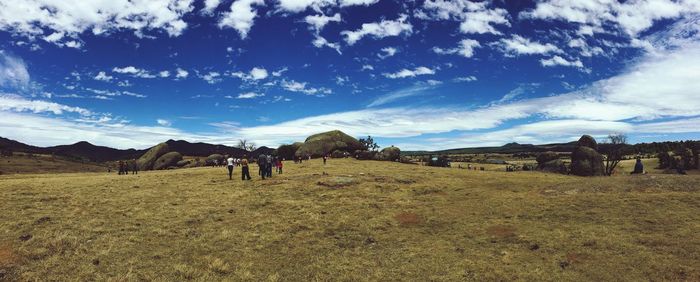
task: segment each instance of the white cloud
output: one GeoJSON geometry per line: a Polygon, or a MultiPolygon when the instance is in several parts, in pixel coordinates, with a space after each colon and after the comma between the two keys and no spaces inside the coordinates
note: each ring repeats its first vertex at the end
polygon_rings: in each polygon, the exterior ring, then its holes
{"type": "Polygon", "coordinates": [[[121,67],[123,68],[116,67],[112,69],[113,72],[122,74],[126,74],[130,75],[134,77],[143,78],[155,78],[156,76],[149,72],[149,71],[132,66],[129,66],[125,67],[121,67]]]}
{"type": "Polygon", "coordinates": [[[220,0],[205,0],[204,2],[204,6],[201,11],[202,13],[206,15],[210,15],[213,14],[214,10],[220,5],[222,1],[220,0]]]}
{"type": "Polygon", "coordinates": [[[189,73],[189,72],[183,69],[179,68],[176,69],[176,74],[175,78],[178,79],[184,79],[188,77],[189,73]]]}
{"type": "Polygon", "coordinates": [[[172,124],[172,122],[168,120],[164,119],[158,119],[156,120],[157,124],[158,124],[162,126],[170,127],[172,124]]]}
{"type": "Polygon", "coordinates": [[[470,82],[475,81],[478,79],[474,76],[465,76],[463,77],[458,77],[454,79],[454,81],[459,82],[470,82]]]}
{"type": "Polygon", "coordinates": [[[546,54],[556,52],[562,52],[559,48],[552,44],[548,43],[543,44],[538,42],[533,42],[528,39],[523,37],[519,35],[514,35],[509,39],[501,39],[499,43],[501,47],[507,54],[523,55],[542,54],[546,54]]]}
{"type": "Polygon", "coordinates": [[[240,94],[235,98],[240,99],[250,99],[254,98],[261,97],[265,96],[265,94],[252,92],[248,92],[246,93],[242,93],[240,94]]]}
{"type": "Polygon", "coordinates": [[[305,17],[305,23],[309,24],[309,28],[317,34],[319,34],[326,25],[331,22],[341,22],[341,15],[338,13],[336,13],[332,16],[327,16],[323,14],[313,15],[309,15],[305,17]]]}
{"type": "Polygon", "coordinates": [[[82,44],[74,39],[84,32],[90,32],[95,35],[108,34],[117,30],[131,30],[138,36],[143,36],[144,32],[155,30],[164,31],[171,36],[178,36],[186,29],[187,25],[181,18],[192,10],[192,0],[162,0],[140,1],[117,0],[109,1],[66,1],[28,0],[20,2],[3,0],[0,4],[0,29],[29,38],[42,37],[47,41],[59,45],[78,49],[82,44]]]}
{"type": "Polygon", "coordinates": [[[307,87],[307,82],[299,82],[292,80],[283,80],[280,84],[282,88],[288,91],[295,92],[299,92],[303,93],[307,95],[313,95],[317,96],[322,97],[329,94],[332,94],[332,90],[324,87],[318,88],[311,87],[307,87]]]}
{"type": "Polygon", "coordinates": [[[474,49],[481,46],[479,42],[475,40],[469,39],[464,39],[459,42],[459,46],[455,48],[449,49],[443,49],[438,47],[434,47],[433,50],[436,54],[458,54],[464,57],[468,58],[474,56],[474,49]]]}
{"type": "Polygon", "coordinates": [[[252,69],[247,73],[239,72],[241,71],[231,73],[231,76],[236,77],[242,79],[246,81],[255,81],[264,79],[268,77],[269,75],[268,71],[266,69],[258,67],[255,67],[252,69]]]}
{"type": "Polygon", "coordinates": [[[340,45],[337,43],[333,43],[326,40],[325,38],[315,34],[315,38],[312,42],[313,45],[318,48],[328,47],[335,50],[338,54],[342,54],[341,50],[340,49],[340,45]]]}
{"type": "Polygon", "coordinates": [[[410,35],[413,31],[413,27],[410,22],[407,22],[408,16],[402,13],[397,20],[383,20],[377,23],[364,23],[360,29],[353,31],[344,30],[340,33],[345,37],[345,41],[350,45],[354,45],[358,41],[364,37],[369,35],[375,38],[381,38],[393,36],[398,36],[402,34],[410,35]]]}
{"type": "Polygon", "coordinates": [[[374,70],[374,67],[371,65],[366,64],[368,65],[363,65],[361,69],[362,71],[369,70],[374,70]]]}
{"type": "Polygon", "coordinates": [[[278,9],[282,11],[287,12],[296,13],[304,11],[309,8],[319,11],[323,8],[339,6],[343,7],[361,5],[368,6],[374,4],[380,0],[279,0],[278,9]]]}
{"type": "Polygon", "coordinates": [[[570,67],[583,68],[583,64],[580,60],[570,61],[561,57],[557,55],[555,55],[555,56],[549,59],[541,59],[540,61],[541,65],[546,67],[559,66],[566,66],[570,67]]]}
{"type": "Polygon", "coordinates": [[[397,72],[393,73],[384,73],[383,75],[388,78],[394,79],[401,78],[414,77],[420,75],[430,75],[435,74],[435,70],[423,66],[419,66],[412,70],[408,69],[403,69],[397,72]]]}
{"type": "Polygon", "coordinates": [[[276,71],[273,71],[272,74],[273,77],[279,77],[287,71],[289,69],[286,67],[284,67],[276,71]]]}
{"type": "Polygon", "coordinates": [[[214,84],[220,82],[221,80],[221,74],[218,72],[210,72],[200,76],[200,77],[208,83],[210,84],[214,84]]]}
{"type": "Polygon", "coordinates": [[[161,72],[160,70],[159,75],[161,78],[166,78],[170,76],[170,72],[166,70],[162,71],[161,72]]]}
{"type": "Polygon", "coordinates": [[[254,20],[257,16],[257,12],[253,7],[253,5],[260,6],[264,5],[264,0],[235,0],[230,7],[230,11],[223,14],[218,24],[220,28],[230,27],[236,30],[239,34],[241,38],[245,39],[253,25],[254,20]]]}
{"type": "Polygon", "coordinates": [[[479,2],[474,2],[466,0],[453,0],[449,1],[443,0],[428,0],[424,2],[423,7],[418,13],[419,18],[437,21],[448,20],[453,20],[460,21],[460,32],[466,34],[482,34],[489,33],[498,35],[502,34],[493,25],[511,26],[508,17],[508,12],[500,8],[489,9],[489,1],[479,2]]]}
{"type": "Polygon", "coordinates": [[[614,1],[579,1],[549,0],[538,3],[535,9],[521,13],[522,18],[529,18],[547,20],[561,20],[580,25],[582,35],[590,35],[601,32],[609,32],[611,25],[616,27],[634,39],[639,33],[649,29],[655,21],[666,19],[672,19],[700,12],[700,6],[696,1],[644,0],[628,1],[624,2],[614,1]]]}
{"type": "Polygon", "coordinates": [[[404,98],[425,95],[427,90],[432,89],[432,85],[416,85],[395,91],[389,93],[376,98],[371,102],[367,106],[368,108],[375,107],[387,104],[404,98]]]}
{"type": "Polygon", "coordinates": [[[21,88],[27,86],[30,82],[30,76],[27,70],[26,65],[22,59],[8,54],[4,51],[0,49],[0,87],[17,87],[21,88]]]}
{"type": "Polygon", "coordinates": [[[95,80],[108,82],[112,80],[113,78],[113,77],[106,74],[106,72],[102,71],[100,71],[94,78],[95,80]]]}
{"type": "Polygon", "coordinates": [[[0,93],[0,111],[26,112],[41,113],[51,113],[58,115],[65,113],[75,113],[86,116],[92,114],[89,110],[78,107],[73,107],[51,102],[39,100],[28,100],[20,96],[4,93],[0,93]]]}
{"type": "Polygon", "coordinates": [[[398,51],[396,48],[392,47],[385,47],[380,50],[383,52],[376,55],[381,59],[383,59],[394,56],[398,51]]]}

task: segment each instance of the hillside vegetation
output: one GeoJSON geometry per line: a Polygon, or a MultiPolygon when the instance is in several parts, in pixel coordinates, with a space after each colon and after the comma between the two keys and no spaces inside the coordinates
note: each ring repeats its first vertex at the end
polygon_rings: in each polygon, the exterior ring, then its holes
{"type": "Polygon", "coordinates": [[[0,280],[163,280],[168,281],[257,280],[281,281],[354,280],[426,280],[625,281],[700,280],[700,175],[647,175],[586,178],[536,172],[473,171],[427,167],[386,162],[333,159],[324,167],[318,159],[301,164],[285,163],[285,173],[261,182],[256,176],[253,181],[228,180],[224,168],[201,168],[142,172],[136,176],[96,173],[49,175],[0,175],[0,197],[4,200],[0,218],[0,280]]]}

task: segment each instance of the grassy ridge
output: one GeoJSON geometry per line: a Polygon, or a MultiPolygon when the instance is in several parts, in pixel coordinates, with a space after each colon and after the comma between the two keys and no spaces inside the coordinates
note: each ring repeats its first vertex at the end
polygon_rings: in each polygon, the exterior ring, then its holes
{"type": "Polygon", "coordinates": [[[265,181],[228,181],[223,168],[201,168],[167,171],[141,172],[137,177],[98,173],[0,176],[0,198],[4,199],[0,220],[0,268],[10,280],[54,279],[59,280],[143,279],[148,280],[473,280],[700,280],[700,254],[700,176],[657,175],[584,178],[533,172],[466,171],[369,161],[333,160],[324,168],[318,159],[298,165],[287,163],[284,174],[265,181]]]}

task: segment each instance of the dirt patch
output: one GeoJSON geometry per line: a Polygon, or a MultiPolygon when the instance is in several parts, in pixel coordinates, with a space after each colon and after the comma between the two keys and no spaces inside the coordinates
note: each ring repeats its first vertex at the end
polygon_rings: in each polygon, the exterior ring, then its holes
{"type": "Polygon", "coordinates": [[[516,236],[516,228],[512,226],[502,225],[494,225],[496,226],[491,226],[487,228],[487,234],[498,239],[503,239],[512,238],[516,236]]]}
{"type": "Polygon", "coordinates": [[[18,263],[19,257],[8,244],[0,244],[0,281],[3,281],[8,278],[11,274],[12,270],[18,263]]]}
{"type": "Polygon", "coordinates": [[[422,220],[419,215],[416,214],[411,212],[404,212],[396,215],[395,214],[395,219],[398,221],[401,226],[411,226],[421,224],[422,220]]]}

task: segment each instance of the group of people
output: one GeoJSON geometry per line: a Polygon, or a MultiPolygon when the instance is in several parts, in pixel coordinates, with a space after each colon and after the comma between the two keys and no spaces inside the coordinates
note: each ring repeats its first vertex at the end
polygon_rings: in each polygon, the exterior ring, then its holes
{"type": "Polygon", "coordinates": [[[138,166],[136,162],[136,160],[128,161],[122,161],[121,159],[118,163],[118,175],[128,175],[130,171],[134,174],[138,174],[138,166]]]}
{"type": "MultiPolygon", "coordinates": [[[[259,167],[259,175],[264,179],[272,177],[273,171],[273,167],[278,174],[282,174],[283,168],[283,160],[278,157],[274,157],[270,155],[261,154],[258,158],[257,163],[259,167]]],[[[230,156],[226,161],[227,167],[229,174],[229,179],[232,179],[233,171],[236,166],[242,166],[241,174],[242,180],[251,180],[248,157],[245,156],[241,159],[236,159],[230,156]]]]}

